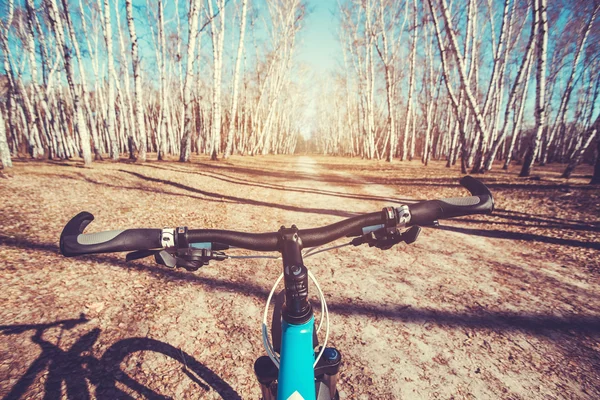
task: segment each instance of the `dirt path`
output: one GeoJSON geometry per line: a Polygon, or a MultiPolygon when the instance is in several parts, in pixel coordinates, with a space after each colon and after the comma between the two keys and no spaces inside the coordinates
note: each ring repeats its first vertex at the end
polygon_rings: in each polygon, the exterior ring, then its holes
{"type": "MultiPolygon", "coordinates": [[[[0,262],[3,280],[0,301],[5,305],[0,312],[0,396],[35,398],[54,393],[81,395],[86,392],[97,398],[146,397],[256,399],[259,395],[252,370],[253,360],[263,353],[260,342],[260,317],[266,295],[281,269],[275,260],[226,261],[205,267],[195,274],[155,267],[150,259],[125,264],[123,254],[67,259],[56,254],[56,240],[66,220],[85,208],[97,216],[89,231],[128,227],[184,226],[271,232],[283,224],[307,228],[331,223],[357,213],[374,211],[399,202],[444,195],[464,195],[464,189],[443,189],[441,193],[415,190],[415,185],[390,184],[328,159],[267,157],[212,164],[149,163],[144,166],[106,163],[89,170],[70,165],[17,164],[15,178],[4,182],[0,195],[0,262]]],[[[385,252],[367,247],[348,247],[315,256],[306,261],[327,294],[332,321],[331,344],[341,349],[345,359],[339,386],[343,399],[443,398],[590,399],[600,398],[599,372],[600,288],[598,277],[520,241],[469,234],[464,221],[452,221],[437,229],[424,229],[415,245],[400,245],[385,252]]]]}

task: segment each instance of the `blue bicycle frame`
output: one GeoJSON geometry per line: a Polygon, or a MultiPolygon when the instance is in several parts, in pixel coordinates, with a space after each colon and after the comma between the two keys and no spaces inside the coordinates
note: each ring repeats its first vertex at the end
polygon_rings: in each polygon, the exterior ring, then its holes
{"type": "Polygon", "coordinates": [[[295,325],[282,320],[282,340],[281,347],[277,399],[308,400],[315,400],[315,384],[314,369],[313,365],[315,360],[313,347],[314,317],[311,317],[309,321],[303,324],[295,325]]]}

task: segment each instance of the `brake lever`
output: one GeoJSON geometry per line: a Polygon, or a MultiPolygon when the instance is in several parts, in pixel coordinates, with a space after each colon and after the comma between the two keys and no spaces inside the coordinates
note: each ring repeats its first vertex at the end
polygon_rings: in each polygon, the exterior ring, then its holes
{"type": "Polygon", "coordinates": [[[155,261],[159,264],[164,265],[169,268],[173,269],[176,267],[177,263],[177,258],[175,257],[170,253],[164,250],[163,250],[156,253],[155,252],[154,258],[155,256],[155,261]]]}
{"type": "Polygon", "coordinates": [[[382,229],[368,233],[353,239],[351,243],[355,246],[358,246],[366,243],[371,247],[375,247],[383,250],[387,250],[400,242],[404,242],[408,244],[414,243],[417,239],[421,230],[420,226],[411,226],[409,229],[402,233],[397,229],[389,231],[382,229]]]}
{"type": "Polygon", "coordinates": [[[126,260],[127,262],[136,260],[154,255],[155,255],[159,252],[156,250],[141,250],[137,251],[131,252],[126,255],[126,260]]]}
{"type": "Polygon", "coordinates": [[[156,262],[169,268],[173,269],[180,266],[188,271],[195,271],[205,265],[208,265],[211,260],[218,261],[226,260],[227,255],[223,252],[206,249],[185,248],[183,249],[179,249],[174,253],[164,250],[159,251],[154,254],[156,262]]]}

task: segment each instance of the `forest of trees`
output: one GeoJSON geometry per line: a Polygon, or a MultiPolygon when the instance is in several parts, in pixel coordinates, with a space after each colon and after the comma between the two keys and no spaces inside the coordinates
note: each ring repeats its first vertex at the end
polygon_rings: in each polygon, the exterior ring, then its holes
{"type": "Polygon", "coordinates": [[[180,4],[178,0],[52,0],[6,0],[0,7],[0,161],[6,169],[14,157],[62,159],[80,156],[87,165],[102,158],[118,159],[123,154],[143,163],[150,153],[159,160],[173,154],[185,163],[193,153],[210,155],[214,159],[235,154],[288,154],[309,145],[319,153],[389,160],[445,160],[449,167],[458,163],[463,172],[481,173],[519,161],[521,176],[528,176],[534,164],[567,163],[563,176],[568,177],[579,163],[596,159],[593,183],[600,183],[599,93],[600,89],[600,0],[451,0],[339,0],[331,18],[339,20],[338,34],[342,49],[338,68],[328,77],[313,77],[296,58],[309,6],[302,0],[192,0],[180,4]],[[318,95],[308,96],[306,80],[320,85],[318,95]],[[312,105],[317,110],[311,122],[303,110],[312,105]]]}

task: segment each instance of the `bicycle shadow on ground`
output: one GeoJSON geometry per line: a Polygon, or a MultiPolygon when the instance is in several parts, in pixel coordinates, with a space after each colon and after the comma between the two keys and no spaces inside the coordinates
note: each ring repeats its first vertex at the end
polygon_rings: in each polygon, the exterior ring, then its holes
{"type": "Polygon", "coordinates": [[[19,399],[29,396],[28,390],[36,381],[41,379],[40,375],[45,375],[43,394],[44,399],[89,399],[93,397],[97,399],[133,399],[142,396],[148,399],[170,399],[171,397],[160,394],[126,374],[121,368],[121,364],[127,356],[136,352],[148,351],[162,354],[182,364],[182,372],[198,386],[199,392],[206,392],[212,389],[224,399],[241,400],[241,396],[226,382],[215,373],[187,353],[167,343],[144,337],[123,339],[109,347],[99,359],[90,354],[101,332],[100,328],[93,328],[75,341],[69,349],[63,350],[60,346],[41,337],[48,328],[58,327],[62,330],[59,339],[65,330],[71,330],[77,326],[89,322],[83,314],[77,319],[61,320],[44,324],[0,325],[0,331],[4,335],[17,335],[33,329],[32,342],[40,346],[42,351],[4,397],[5,400],[19,399]],[[119,388],[124,386],[129,388],[132,395],[119,388]],[[91,395],[88,382],[96,388],[91,395]]]}

